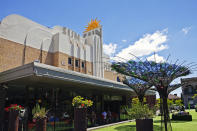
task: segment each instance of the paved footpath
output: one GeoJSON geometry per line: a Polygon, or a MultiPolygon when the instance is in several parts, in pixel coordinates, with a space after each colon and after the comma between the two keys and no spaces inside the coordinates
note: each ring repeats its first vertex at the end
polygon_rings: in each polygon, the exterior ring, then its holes
{"type": "Polygon", "coordinates": [[[134,121],[135,120],[126,120],[128,121],[123,121],[115,123],[108,124],[100,126],[89,128],[88,127],[87,131],[92,131],[98,129],[107,127],[116,125],[120,124],[134,121]]]}

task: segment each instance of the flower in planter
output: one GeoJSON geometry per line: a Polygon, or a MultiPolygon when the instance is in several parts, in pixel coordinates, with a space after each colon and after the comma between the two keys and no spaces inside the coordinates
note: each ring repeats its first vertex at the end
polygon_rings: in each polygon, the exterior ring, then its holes
{"type": "Polygon", "coordinates": [[[89,107],[93,105],[93,102],[90,100],[85,99],[84,101],[84,98],[80,96],[75,96],[77,97],[74,97],[72,101],[72,105],[77,108],[85,108],[89,107]]]}
{"type": "Polygon", "coordinates": [[[35,104],[37,105],[33,108],[32,112],[34,120],[35,119],[41,119],[46,118],[46,115],[48,111],[43,107],[41,108],[39,104],[35,104]]]}
{"type": "Polygon", "coordinates": [[[5,108],[5,111],[8,112],[12,110],[20,111],[25,108],[20,105],[15,104],[11,104],[10,106],[5,108]]]}

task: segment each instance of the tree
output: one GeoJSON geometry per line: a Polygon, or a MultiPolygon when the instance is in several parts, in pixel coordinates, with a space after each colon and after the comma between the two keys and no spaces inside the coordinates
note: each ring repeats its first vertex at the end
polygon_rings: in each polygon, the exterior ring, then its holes
{"type": "MultiPolygon", "coordinates": [[[[184,84],[172,84],[174,85],[169,85],[168,89],[167,90],[168,95],[169,94],[173,91],[177,89],[183,85],[184,84]]],[[[155,88],[151,88],[151,90],[156,91],[158,90],[155,88]]]]}
{"type": "Polygon", "coordinates": [[[127,85],[132,89],[133,89],[136,94],[138,98],[140,103],[143,104],[143,102],[146,91],[152,87],[152,85],[147,82],[141,80],[133,77],[125,77],[123,83],[127,85]]]}
{"type": "Polygon", "coordinates": [[[176,61],[174,65],[166,62],[161,63],[157,63],[153,61],[141,61],[128,60],[130,61],[122,62],[116,62],[112,63],[112,69],[116,70],[119,73],[121,73],[128,76],[134,77],[147,82],[150,84],[154,85],[160,96],[161,100],[161,116],[162,114],[161,121],[161,126],[162,130],[165,129],[165,131],[172,130],[171,126],[170,121],[168,106],[167,102],[169,89],[170,86],[169,86],[172,81],[177,78],[183,76],[185,76],[191,73],[191,72],[188,66],[183,66],[183,63],[179,64],[175,64],[178,63],[176,61]],[[164,124],[164,129],[163,126],[163,122],[164,124]]]}

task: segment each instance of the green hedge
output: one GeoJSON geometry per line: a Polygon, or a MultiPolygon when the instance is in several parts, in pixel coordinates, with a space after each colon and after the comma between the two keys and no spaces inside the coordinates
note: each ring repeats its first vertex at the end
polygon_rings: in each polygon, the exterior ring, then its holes
{"type": "Polygon", "coordinates": [[[192,115],[185,115],[173,114],[172,116],[172,120],[186,121],[192,121],[192,115]]]}

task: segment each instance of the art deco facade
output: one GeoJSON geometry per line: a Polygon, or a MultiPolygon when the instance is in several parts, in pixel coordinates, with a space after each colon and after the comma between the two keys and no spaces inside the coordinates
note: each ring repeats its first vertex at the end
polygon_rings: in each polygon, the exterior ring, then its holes
{"type": "Polygon", "coordinates": [[[75,32],[65,27],[57,26],[50,28],[43,26],[28,19],[18,15],[10,15],[3,19],[0,24],[0,72],[20,66],[29,63],[36,61],[42,63],[74,71],[95,76],[112,80],[117,80],[118,74],[110,71],[103,65],[108,66],[109,60],[104,58],[108,57],[103,54],[102,26],[83,33],[83,36],[81,36],[75,32]]]}
{"type": "MultiPolygon", "coordinates": [[[[92,21],[89,24],[82,36],[71,30],[65,27],[57,26],[50,28],[41,25],[19,15],[9,15],[2,20],[0,24],[0,129],[4,125],[3,121],[7,121],[4,118],[4,107],[14,103],[19,104],[31,110],[35,104],[40,102],[40,104],[50,110],[50,114],[58,118],[58,122],[64,122],[62,115],[66,112],[73,116],[72,103],[72,97],[79,95],[91,99],[94,103],[91,109],[95,111],[98,116],[104,110],[109,110],[115,114],[117,121],[120,117],[120,107],[129,104],[134,93],[130,88],[121,82],[122,76],[115,72],[111,71],[109,57],[103,53],[102,28],[96,20],[92,21]]],[[[150,104],[155,102],[155,93],[150,91],[147,94],[147,100],[150,104]]],[[[64,124],[65,129],[72,128],[72,118],[70,118],[71,125],[69,124],[64,124]]],[[[30,114],[28,123],[33,124],[30,112],[30,114]]],[[[53,125],[53,128],[58,128],[58,125],[53,125]]]]}

